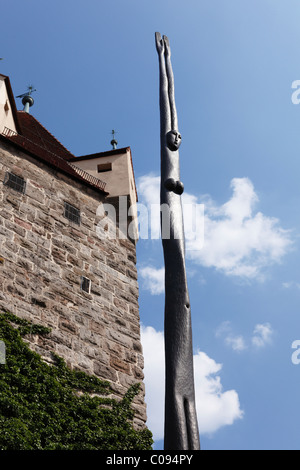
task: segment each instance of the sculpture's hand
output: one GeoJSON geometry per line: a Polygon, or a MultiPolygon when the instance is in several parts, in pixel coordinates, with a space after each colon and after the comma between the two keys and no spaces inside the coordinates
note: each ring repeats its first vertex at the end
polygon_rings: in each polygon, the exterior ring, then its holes
{"type": "Polygon", "coordinates": [[[161,39],[161,34],[158,32],[156,32],[155,35],[156,47],[157,51],[159,54],[163,54],[164,52],[164,42],[162,38],[161,39]]]}
{"type": "Polygon", "coordinates": [[[163,39],[165,47],[165,55],[168,57],[172,56],[171,55],[171,51],[168,37],[167,36],[163,36],[163,39]]]}

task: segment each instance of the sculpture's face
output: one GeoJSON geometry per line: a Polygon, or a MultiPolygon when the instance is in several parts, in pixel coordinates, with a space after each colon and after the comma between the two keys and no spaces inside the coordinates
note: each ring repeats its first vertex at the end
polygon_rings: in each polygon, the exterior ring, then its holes
{"type": "Polygon", "coordinates": [[[174,130],[167,132],[167,143],[168,147],[172,150],[178,150],[180,146],[181,142],[181,136],[179,132],[174,130]]]}

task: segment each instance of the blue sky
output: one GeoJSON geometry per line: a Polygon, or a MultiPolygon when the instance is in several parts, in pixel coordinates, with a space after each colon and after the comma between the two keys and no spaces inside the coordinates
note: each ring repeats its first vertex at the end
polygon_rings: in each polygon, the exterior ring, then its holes
{"type": "MultiPolygon", "coordinates": [[[[115,128],[119,147],[131,146],[140,202],[150,206],[154,203],[160,168],[158,88],[158,63],[154,40],[155,31],[168,35],[171,45],[179,126],[183,140],[180,150],[181,174],[185,187],[185,201],[204,205],[204,247],[191,240],[187,244],[187,267],[192,314],[197,398],[201,444],[203,449],[299,449],[300,431],[299,383],[300,365],[292,363],[292,343],[300,337],[300,242],[300,186],[300,104],[292,103],[293,81],[300,80],[299,31],[300,6],[298,1],[268,0],[187,0],[154,0],[148,2],[137,0],[53,0],[49,2],[12,0],[1,6],[1,73],[9,75],[15,95],[22,94],[30,83],[37,89],[32,114],[71,151],[77,156],[110,149],[111,130],[115,128]]],[[[140,285],[140,307],[145,353],[145,375],[150,429],[154,432],[156,449],[162,446],[162,409],[156,404],[163,401],[162,364],[164,294],[161,289],[163,269],[161,241],[140,239],[137,250],[140,285]]]]}

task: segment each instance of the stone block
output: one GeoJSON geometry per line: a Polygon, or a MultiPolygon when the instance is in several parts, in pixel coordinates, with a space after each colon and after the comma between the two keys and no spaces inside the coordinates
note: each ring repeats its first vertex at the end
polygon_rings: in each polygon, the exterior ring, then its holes
{"type": "Polygon", "coordinates": [[[93,370],[94,374],[103,379],[109,381],[116,382],[118,377],[116,371],[109,366],[105,365],[98,361],[95,361],[94,364],[93,370]]]}
{"type": "Polygon", "coordinates": [[[131,370],[130,366],[127,362],[123,361],[117,357],[111,356],[110,361],[110,366],[115,370],[117,370],[125,373],[130,375],[131,374],[131,370]]]}

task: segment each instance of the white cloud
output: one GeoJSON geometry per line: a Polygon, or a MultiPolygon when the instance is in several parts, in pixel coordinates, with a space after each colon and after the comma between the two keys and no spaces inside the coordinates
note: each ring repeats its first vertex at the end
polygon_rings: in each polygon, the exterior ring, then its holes
{"type": "Polygon", "coordinates": [[[246,349],[247,347],[244,340],[243,336],[239,335],[240,336],[236,336],[228,335],[225,340],[226,344],[230,346],[234,351],[242,351],[246,349]]]}
{"type": "Polygon", "coordinates": [[[234,351],[239,352],[243,351],[251,345],[256,348],[261,348],[271,343],[272,338],[274,333],[273,329],[270,323],[258,324],[254,327],[253,335],[247,340],[241,335],[234,334],[232,326],[229,321],[223,321],[216,331],[216,337],[220,337],[223,338],[225,344],[233,349],[234,351]]]}
{"type": "Polygon", "coordinates": [[[261,348],[265,346],[271,342],[273,334],[273,330],[270,324],[268,323],[264,323],[266,324],[257,324],[254,329],[252,340],[252,344],[257,348],[261,348]]]}
{"type": "Polygon", "coordinates": [[[164,293],[164,275],[165,271],[164,267],[158,269],[151,266],[139,267],[139,274],[143,280],[143,286],[145,289],[150,291],[152,295],[158,295],[164,293]]]}
{"type": "MultiPolygon", "coordinates": [[[[278,219],[264,215],[262,212],[254,212],[259,200],[252,183],[248,178],[235,178],[231,180],[232,197],[222,205],[218,205],[207,195],[199,199],[193,195],[186,193],[182,196],[185,226],[186,244],[186,256],[195,263],[210,268],[214,268],[228,275],[248,279],[263,279],[264,269],[275,263],[280,263],[292,244],[289,231],[285,230],[281,227],[278,219]],[[200,203],[204,203],[204,215],[202,219],[204,223],[204,238],[202,233],[195,233],[195,224],[198,231],[202,232],[201,212],[193,213],[190,210],[193,205],[198,207],[200,203]]],[[[150,208],[155,207],[155,211],[151,211],[152,216],[151,229],[153,224],[155,234],[159,232],[159,192],[160,178],[153,175],[146,175],[138,180],[138,189],[141,201],[150,208]]]]}
{"type": "MultiPolygon", "coordinates": [[[[242,418],[243,412],[240,407],[238,394],[235,390],[223,391],[219,374],[223,366],[217,363],[203,352],[199,352],[194,355],[195,387],[196,403],[200,434],[212,434],[225,425],[229,425],[233,424],[235,420],[242,418]]],[[[153,327],[142,327],[141,333],[145,362],[145,366],[144,371],[145,375],[146,397],[148,419],[147,424],[149,428],[152,432],[155,440],[163,439],[164,413],[164,378],[165,374],[164,353],[164,336],[162,332],[157,332],[153,327]]]]}
{"type": "Polygon", "coordinates": [[[293,288],[300,289],[300,283],[294,281],[290,281],[288,282],[283,282],[282,285],[285,289],[291,289],[293,288]]]}
{"type": "Polygon", "coordinates": [[[222,337],[224,340],[225,344],[231,348],[235,351],[240,352],[246,349],[247,349],[246,341],[242,335],[237,335],[233,333],[231,324],[229,321],[225,321],[221,323],[221,325],[217,328],[216,333],[216,337],[222,337]]]}
{"type": "Polygon", "coordinates": [[[160,176],[151,173],[142,176],[137,179],[137,186],[139,195],[142,195],[143,202],[147,205],[155,204],[160,205],[160,176]]]}
{"type": "Polygon", "coordinates": [[[163,438],[164,414],[164,387],[165,375],[164,352],[164,336],[163,332],[158,332],[152,327],[141,327],[141,338],[143,347],[144,363],[144,368],[146,395],[145,399],[147,406],[147,417],[148,415],[147,425],[153,434],[155,440],[159,440],[163,438]]]}
{"type": "Polygon", "coordinates": [[[285,288],[288,289],[292,287],[293,285],[293,283],[291,282],[285,282],[281,285],[285,288]]]}
{"type": "Polygon", "coordinates": [[[150,173],[150,174],[142,176],[137,179],[137,189],[139,196],[140,204],[144,204],[148,209],[147,214],[143,211],[139,216],[140,227],[144,225],[146,226],[145,232],[147,230],[149,238],[154,239],[160,239],[160,177],[150,173]]]}
{"type": "MultiPolygon", "coordinates": [[[[165,270],[164,266],[160,268],[156,268],[153,266],[139,266],[138,269],[140,278],[142,279],[142,287],[146,290],[150,291],[152,295],[159,295],[164,293],[165,287],[165,270]]],[[[206,285],[206,281],[202,275],[198,276],[198,281],[199,285],[206,285]]],[[[194,270],[189,268],[188,275],[190,279],[198,273],[194,270]]]]}
{"type": "Polygon", "coordinates": [[[226,335],[230,332],[231,332],[231,322],[229,321],[223,321],[218,327],[216,330],[216,337],[218,337],[226,335]]]}
{"type": "Polygon", "coordinates": [[[248,178],[234,178],[231,182],[233,194],[230,200],[221,206],[217,206],[211,201],[205,205],[204,229],[205,233],[203,249],[198,251],[196,245],[194,254],[196,261],[205,267],[213,267],[228,275],[232,275],[250,279],[255,278],[262,278],[263,269],[274,263],[279,263],[287,252],[291,244],[289,232],[280,227],[278,219],[266,216],[260,212],[254,213],[254,208],[258,202],[258,197],[251,182],[248,178]]]}
{"type": "Polygon", "coordinates": [[[223,391],[220,376],[216,375],[222,370],[222,365],[217,363],[203,352],[199,352],[194,357],[195,381],[195,385],[196,403],[200,434],[212,434],[225,425],[232,425],[234,421],[243,417],[243,412],[240,407],[238,393],[234,390],[223,391]]]}

